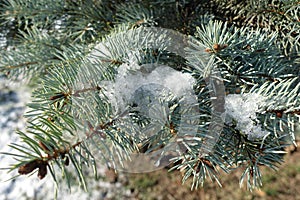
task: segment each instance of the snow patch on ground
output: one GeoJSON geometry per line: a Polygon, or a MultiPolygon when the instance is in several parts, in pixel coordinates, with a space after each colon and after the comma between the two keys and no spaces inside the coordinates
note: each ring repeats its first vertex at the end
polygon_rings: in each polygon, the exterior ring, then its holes
{"type": "MultiPolygon", "coordinates": [[[[0,77],[0,135],[1,133],[0,142],[0,152],[8,152],[12,153],[14,150],[7,145],[11,143],[20,143],[20,139],[15,133],[15,129],[24,130],[26,119],[22,117],[25,111],[25,106],[30,100],[31,91],[27,88],[23,87],[15,87],[2,77],[0,77]]],[[[38,200],[40,199],[47,200],[53,199],[55,194],[55,185],[50,174],[47,175],[43,180],[39,180],[36,173],[31,176],[20,176],[16,179],[8,180],[17,175],[17,172],[8,173],[4,170],[0,170],[0,200],[23,200],[34,199],[38,200]]],[[[71,193],[67,186],[66,182],[61,184],[58,193],[58,199],[62,199],[67,200],[71,199],[75,200],[79,199],[84,200],[92,199],[93,200],[102,199],[117,198],[118,194],[120,197],[126,194],[126,190],[122,189],[122,184],[118,182],[114,183],[107,182],[103,178],[99,180],[94,180],[91,174],[86,174],[92,178],[87,178],[88,183],[89,192],[84,192],[75,182],[71,189],[71,193]]],[[[5,168],[14,163],[13,157],[0,154],[0,168],[5,168]]],[[[105,167],[103,169],[99,169],[100,173],[100,176],[104,177],[105,167]]]]}

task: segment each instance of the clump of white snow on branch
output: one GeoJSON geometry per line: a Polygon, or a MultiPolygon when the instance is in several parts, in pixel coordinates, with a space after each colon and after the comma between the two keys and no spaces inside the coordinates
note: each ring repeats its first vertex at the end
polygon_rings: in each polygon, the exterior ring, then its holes
{"type": "Polygon", "coordinates": [[[225,122],[230,125],[235,125],[238,130],[243,134],[247,135],[249,139],[253,140],[254,139],[261,138],[268,134],[268,131],[262,129],[260,122],[257,118],[257,113],[260,113],[262,108],[265,103],[265,98],[259,94],[251,93],[246,94],[231,94],[227,95],[225,100],[226,118],[225,122]]]}
{"type": "Polygon", "coordinates": [[[178,98],[183,97],[186,101],[196,103],[197,98],[194,93],[193,88],[194,83],[195,85],[195,79],[191,75],[186,73],[182,73],[164,65],[146,64],[140,66],[134,62],[130,64],[122,64],[118,69],[118,73],[114,82],[106,82],[106,89],[108,92],[106,94],[117,110],[117,112],[121,112],[125,110],[129,102],[131,102],[136,93],[140,88],[147,87],[150,91],[152,90],[154,96],[161,97],[165,97],[171,94],[178,98]]]}

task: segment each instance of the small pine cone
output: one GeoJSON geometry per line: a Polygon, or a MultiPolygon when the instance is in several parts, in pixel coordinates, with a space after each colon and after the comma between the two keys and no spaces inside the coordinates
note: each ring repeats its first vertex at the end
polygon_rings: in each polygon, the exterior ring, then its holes
{"type": "Polygon", "coordinates": [[[18,173],[22,175],[26,174],[25,175],[30,173],[34,170],[39,167],[39,161],[37,160],[33,160],[35,161],[32,161],[20,167],[19,166],[18,173]]]}
{"type": "Polygon", "coordinates": [[[276,111],[276,115],[278,118],[282,118],[283,114],[283,112],[282,111],[278,111],[277,113],[276,111]]]}
{"type": "Polygon", "coordinates": [[[214,44],[213,47],[214,50],[217,51],[221,50],[221,45],[217,44],[214,44]]]}
{"type": "Polygon", "coordinates": [[[206,47],[205,52],[209,53],[213,53],[213,50],[209,48],[207,48],[206,47]]]}
{"type": "Polygon", "coordinates": [[[44,162],[40,164],[38,173],[38,177],[39,179],[43,179],[47,174],[47,162],[44,162]]]}

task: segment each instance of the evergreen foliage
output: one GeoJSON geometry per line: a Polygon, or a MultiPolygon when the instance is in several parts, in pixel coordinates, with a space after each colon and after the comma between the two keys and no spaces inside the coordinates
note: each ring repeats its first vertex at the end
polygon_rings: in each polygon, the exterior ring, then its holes
{"type": "Polygon", "coordinates": [[[56,0],[4,0],[1,4],[1,36],[4,41],[1,49],[0,72],[10,79],[30,82],[36,85],[32,101],[28,106],[30,110],[26,114],[28,124],[25,132],[17,132],[22,139],[23,144],[10,144],[18,153],[4,153],[16,158],[16,163],[10,170],[18,170],[19,174],[30,174],[36,171],[42,180],[49,171],[55,181],[62,175],[69,183],[68,166],[73,165],[76,171],[79,183],[86,189],[85,168],[93,168],[97,177],[97,165],[102,164],[99,159],[104,159],[109,167],[117,168],[129,160],[132,153],[151,153],[160,148],[158,160],[167,154],[167,144],[175,140],[180,133],[179,126],[181,118],[191,111],[180,106],[180,99],[170,97],[164,114],[160,111],[154,112],[157,118],[164,116],[167,122],[157,134],[148,138],[134,133],[138,130],[148,131],[150,122],[135,105],[131,104],[126,112],[118,113],[109,96],[111,88],[109,84],[116,82],[123,66],[154,64],[171,66],[176,71],[188,74],[196,80],[193,86],[193,90],[197,97],[196,107],[200,110],[199,114],[191,113],[190,118],[197,118],[196,123],[185,124],[193,136],[193,140],[181,139],[179,153],[171,159],[171,170],[179,169],[184,172],[183,182],[192,177],[193,183],[191,187],[196,188],[204,183],[207,178],[215,180],[220,184],[218,170],[229,172],[239,167],[244,169],[239,184],[246,182],[249,189],[261,186],[260,166],[266,166],[274,169],[283,162],[284,147],[295,142],[295,127],[300,118],[300,61],[299,57],[300,41],[300,2],[296,0],[268,0],[264,1],[248,0],[194,0],[144,1],[56,0]],[[211,97],[211,89],[206,74],[218,70],[224,86],[223,112],[227,114],[215,140],[210,140],[209,130],[212,125],[214,101],[211,97]],[[149,29],[158,27],[174,30],[186,36],[188,44],[183,54],[170,51],[168,46],[177,44],[168,33],[163,31],[156,35],[149,29]],[[216,142],[211,152],[200,153],[198,149],[204,149],[211,142],[216,142]]]}

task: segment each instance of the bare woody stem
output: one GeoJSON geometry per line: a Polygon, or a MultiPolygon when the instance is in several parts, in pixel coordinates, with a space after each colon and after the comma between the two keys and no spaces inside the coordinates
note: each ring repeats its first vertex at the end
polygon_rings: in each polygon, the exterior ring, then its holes
{"type": "Polygon", "coordinates": [[[94,86],[96,87],[87,88],[79,90],[77,90],[73,92],[66,92],[68,93],[63,92],[55,93],[56,94],[52,96],[48,99],[50,100],[54,100],[53,101],[57,99],[64,98],[66,99],[67,98],[70,96],[80,96],[81,93],[84,93],[90,91],[100,91],[101,89],[102,88],[98,86],[94,86]]]}

